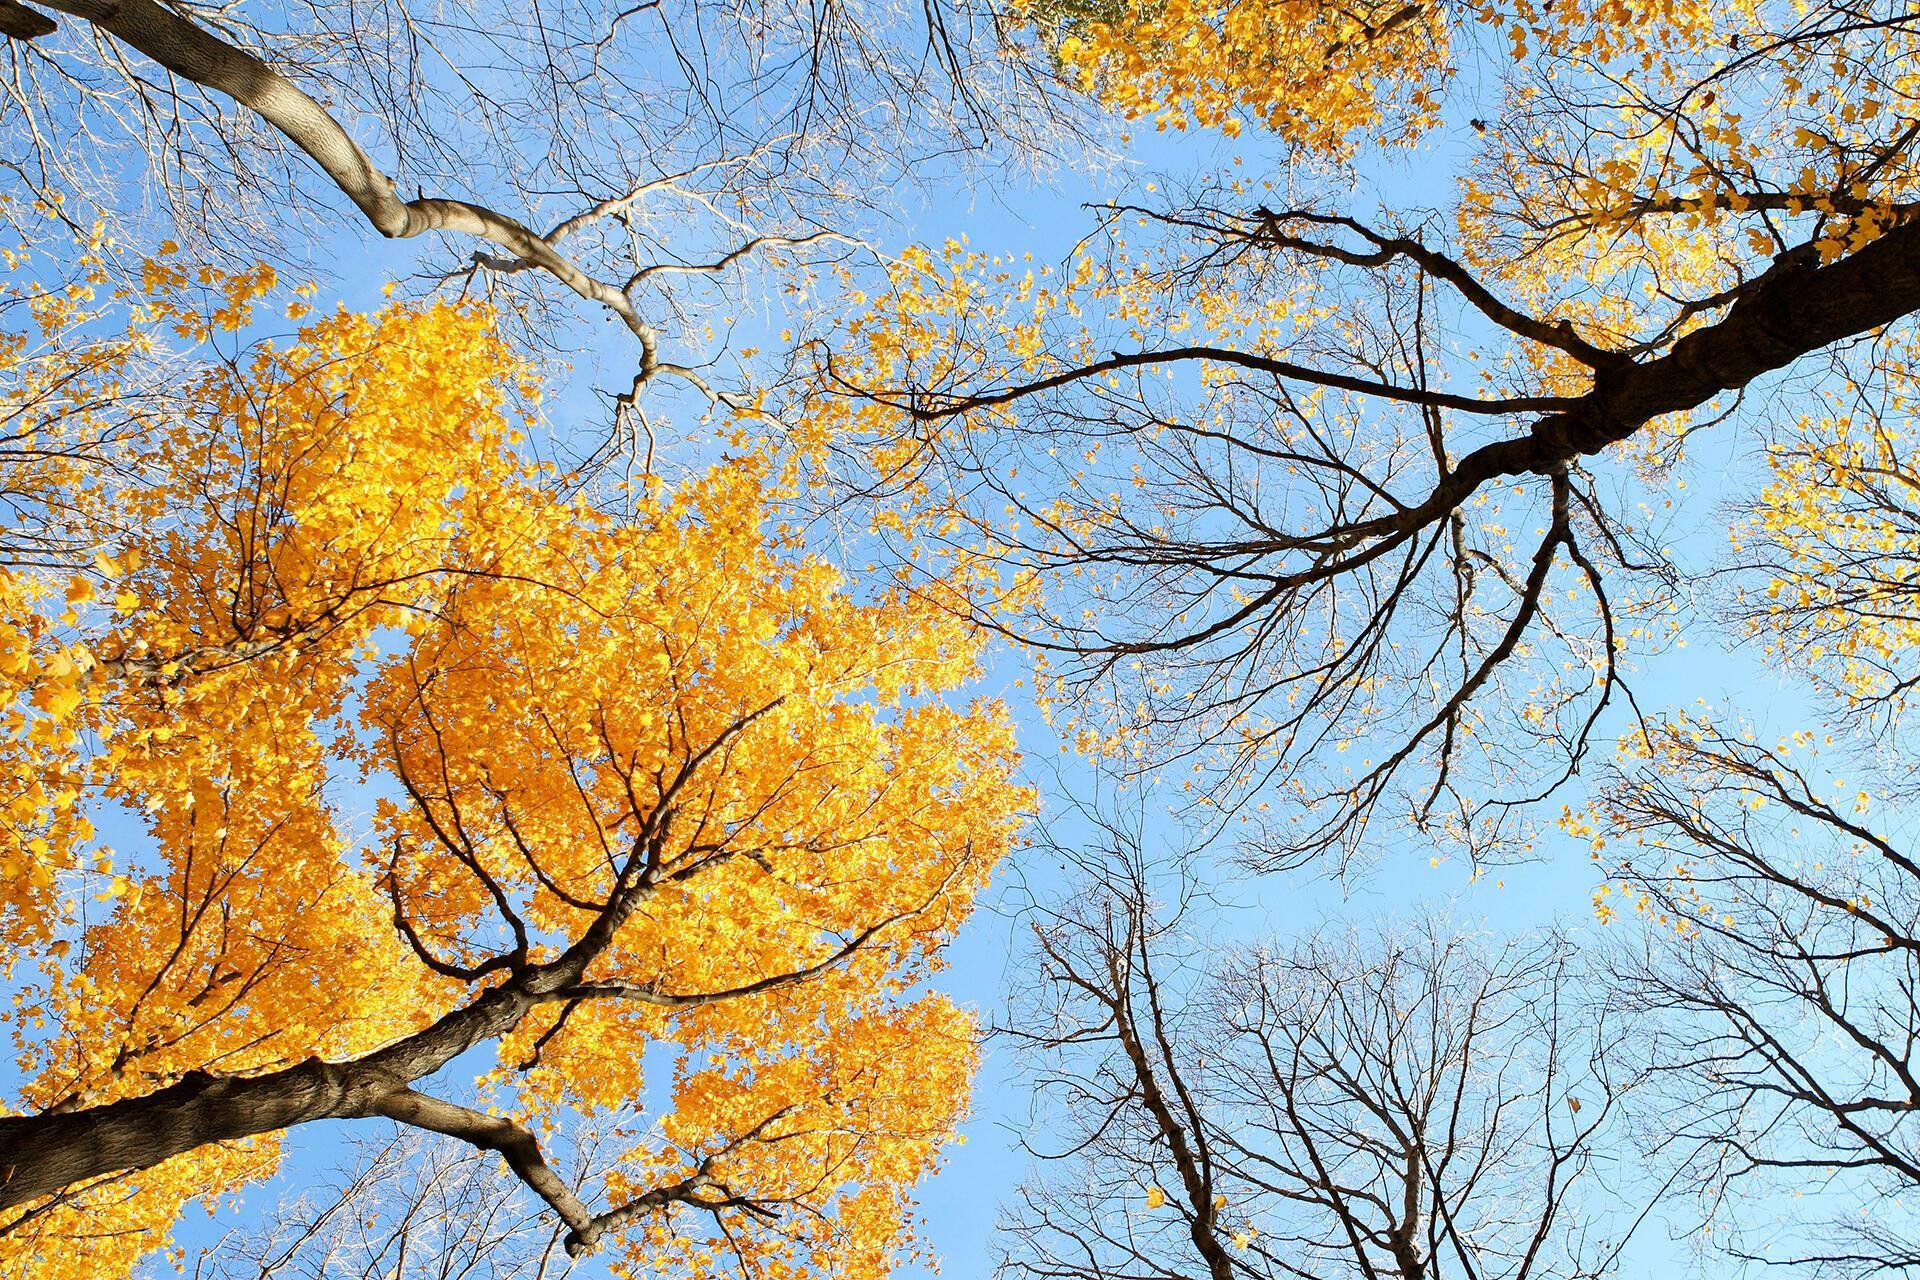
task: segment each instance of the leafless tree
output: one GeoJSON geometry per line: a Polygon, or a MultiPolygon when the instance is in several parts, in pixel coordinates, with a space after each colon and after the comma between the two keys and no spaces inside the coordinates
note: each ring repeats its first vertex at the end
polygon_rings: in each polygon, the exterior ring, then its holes
{"type": "Polygon", "coordinates": [[[1671,1101],[1665,1111],[1687,1138],[1713,1153],[1695,1177],[1732,1254],[1759,1261],[1803,1264],[1812,1275],[1901,1275],[1920,1270],[1920,1227],[1913,1205],[1920,1186],[1920,862],[1909,850],[1909,827],[1899,811],[1866,810],[1867,792],[1840,785],[1807,742],[1768,747],[1739,732],[1689,723],[1656,731],[1652,763],[1611,771],[1603,809],[1622,834],[1610,898],[1621,911],[1637,907],[1656,927],[1650,944],[1621,960],[1618,983],[1671,1101]]]}
{"type": "Polygon", "coordinates": [[[968,0],[909,6],[883,0],[795,6],[652,0],[556,5],[458,5],[419,0],[231,6],[177,0],[7,0],[0,8],[0,152],[17,181],[14,215],[36,197],[82,230],[91,210],[107,210],[119,225],[181,235],[200,249],[254,258],[277,243],[311,271],[325,265],[315,247],[345,205],[386,238],[444,233],[457,253],[429,273],[463,290],[511,287],[517,313],[538,314],[550,288],[593,304],[628,332],[639,357],[624,403],[655,376],[674,375],[717,397],[700,368],[721,287],[755,264],[843,259],[856,243],[862,216],[900,182],[977,158],[1026,161],[1077,112],[1060,92],[1047,57],[1004,25],[993,6],[968,0]]]}
{"type": "Polygon", "coordinates": [[[1143,1280],[1178,1277],[1302,1278],[1585,1277],[1608,1273],[1638,1222],[1618,1158],[1622,1106],[1637,1080],[1611,1058],[1619,1028],[1581,985],[1579,962],[1560,934],[1506,942],[1436,920],[1380,931],[1323,930],[1286,945],[1201,945],[1191,900],[1161,907],[1137,849],[1114,849],[1099,889],[1035,925],[1040,988],[1010,1034],[1036,1054],[1039,1093],[1029,1147],[1044,1163],[1012,1212],[1006,1259],[1013,1273],[1037,1280],[1143,1280]]]}
{"type": "MultiPolygon", "coordinates": [[[[257,1223],[229,1232],[194,1256],[186,1272],[196,1280],[345,1280],[350,1277],[386,1280],[537,1280],[566,1274],[573,1262],[561,1247],[562,1233],[525,1195],[525,1189],[494,1156],[414,1131],[400,1128],[387,1136],[352,1141],[339,1168],[302,1193],[291,1194],[266,1209],[257,1223]]],[[[589,1135],[578,1154],[591,1167],[597,1145],[589,1135]]],[[[175,1274],[174,1263],[166,1262],[165,1274],[175,1274]]]]}
{"type": "Polygon", "coordinates": [[[1696,298],[1673,295],[1659,250],[1620,252],[1627,266],[1568,267],[1569,244],[1685,241],[1674,200],[1609,204],[1604,228],[1589,205],[1621,102],[1686,131],[1701,102],[1765,100],[1781,49],[1811,50],[1877,84],[1906,59],[1913,19],[1896,5],[1834,4],[1790,13],[1748,52],[1670,74],[1676,102],[1660,107],[1579,51],[1526,66],[1471,185],[1458,207],[1475,230],[1356,182],[1351,203],[1388,206],[1364,216],[1347,211],[1341,182],[1276,168],[1141,203],[1105,206],[1079,261],[1095,284],[1035,318],[1016,300],[993,320],[957,314],[916,361],[868,375],[840,349],[821,361],[824,386],[874,397],[880,449],[847,452],[858,480],[936,507],[931,527],[1025,583],[1018,613],[983,616],[1031,645],[1086,730],[1150,771],[1193,767],[1209,801],[1257,796],[1275,807],[1247,845],[1262,866],[1356,855],[1376,827],[1418,829],[1489,856],[1525,849],[1529,806],[1579,771],[1601,718],[1624,704],[1620,652],[1656,648],[1681,603],[1658,500],[1642,511],[1618,445],[1666,463],[1689,433],[1733,417],[1750,429],[1800,380],[1840,375],[1868,388],[1920,302],[1914,122],[1876,123],[1870,145],[1837,157],[1833,211],[1797,216],[1787,147],[1762,170],[1713,176],[1723,197],[1751,211],[1752,244],[1719,253],[1726,287],[1696,298]],[[1836,256],[1821,249],[1863,192],[1888,210],[1887,234],[1836,256]],[[1595,295],[1649,297],[1618,322],[1593,313],[1595,295]],[[998,326],[1024,325],[1020,359],[1009,359],[998,326]]]}

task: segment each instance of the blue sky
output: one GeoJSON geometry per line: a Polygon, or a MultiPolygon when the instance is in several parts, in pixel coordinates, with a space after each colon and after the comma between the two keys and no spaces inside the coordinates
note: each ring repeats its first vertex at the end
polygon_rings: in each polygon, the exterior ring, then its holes
{"type": "MultiPolygon", "coordinates": [[[[1223,892],[1234,905],[1217,924],[1223,937],[1269,940],[1327,923],[1364,924],[1444,910],[1463,923],[1481,922],[1497,931],[1523,931],[1554,923],[1585,932],[1601,928],[1593,918],[1590,896],[1601,879],[1585,845],[1548,831],[1535,860],[1475,879],[1463,858],[1431,865],[1427,849],[1378,848],[1370,866],[1344,884],[1314,873],[1239,879],[1223,892]]],[[[984,1277],[993,1263],[996,1217],[1030,1167],[1018,1146],[1032,1102],[1017,1052],[1004,1041],[989,1040],[966,1139],[924,1193],[929,1234],[948,1277],[984,1277]]],[[[1685,628],[1684,642],[1641,664],[1628,678],[1645,711],[1706,702],[1755,724],[1764,736],[1809,724],[1813,710],[1800,686],[1753,648],[1698,620],[1685,628]]],[[[980,252],[1033,248],[1036,258],[1058,260],[1091,224],[1074,193],[1046,190],[981,193],[952,202],[936,199],[906,223],[910,235],[926,242],[962,235],[980,252]]],[[[1062,888],[1056,869],[1034,857],[1023,864],[952,949],[942,986],[991,1017],[1022,982],[1018,913],[1022,901],[1062,888]]],[[[1727,502],[1748,490],[1761,462],[1752,436],[1731,429],[1694,436],[1668,540],[1681,564],[1704,569],[1728,548],[1727,502]]],[[[1462,124],[1364,172],[1345,207],[1365,216],[1375,207],[1447,210],[1464,149],[1462,124]]],[[[1149,181],[1174,187],[1182,173],[1219,168],[1236,154],[1257,174],[1261,143],[1256,137],[1233,145],[1208,135],[1158,135],[1144,127],[1125,150],[1130,158],[1092,191],[1101,199],[1141,199],[1149,181]]],[[[1656,1277],[1683,1275],[1698,1260],[1685,1241],[1669,1238],[1665,1222],[1655,1217],[1625,1260],[1622,1274],[1656,1277]]],[[[1096,780],[1083,761],[1043,772],[1044,806],[1092,790],[1096,780]]],[[[1162,813],[1146,830],[1171,846],[1184,842],[1172,795],[1141,801],[1145,811],[1162,813]]],[[[1035,757],[1058,753],[1058,740],[1035,716],[1025,715],[1023,742],[1035,757]]],[[[1622,707],[1597,726],[1603,745],[1627,727],[1622,707]]],[[[1547,816],[1583,794],[1577,778],[1543,808],[1547,816]]],[[[1456,122],[1477,114],[1472,98],[1461,96],[1448,105],[1456,122]]],[[[1020,671],[1018,655],[997,658],[996,678],[1020,671]]]]}
{"type": "MultiPolygon", "coordinates": [[[[1431,865],[1426,851],[1377,850],[1370,866],[1345,883],[1309,873],[1238,880],[1223,891],[1235,905],[1218,923],[1223,937],[1278,938],[1328,922],[1362,924],[1446,908],[1459,920],[1517,932],[1553,922],[1594,929],[1589,898],[1598,878],[1583,846],[1548,834],[1538,860],[1474,881],[1463,859],[1431,865]]],[[[1040,261],[1062,261],[1091,225],[1083,200],[1142,198],[1149,184],[1173,186],[1186,173],[1217,170],[1239,154],[1251,169],[1260,165],[1258,137],[1232,144],[1209,134],[1157,134],[1143,127],[1121,145],[1122,160],[1090,182],[1076,178],[1051,186],[998,186],[961,181],[930,189],[875,239],[884,253],[911,241],[935,244],[953,236],[986,253],[1031,251],[1040,261]]],[[[1017,1054],[1003,1041],[988,1040],[964,1145],[957,1145],[922,1197],[928,1241],[941,1257],[944,1277],[974,1280],[992,1269],[996,1218],[1029,1167],[1018,1140],[1030,1117],[1031,1098],[1017,1054]]],[[[1717,643],[1710,629],[1694,626],[1683,646],[1668,651],[1631,676],[1635,691],[1648,710],[1704,698],[1764,723],[1791,720],[1800,708],[1799,693],[1746,647],[1717,643]]],[[[1019,914],[1023,901],[1071,889],[1044,858],[1029,857],[1013,868],[951,950],[939,985],[991,1022],[1021,979],[1019,914]]],[[[1672,531],[1682,560],[1710,564],[1727,544],[1722,501],[1755,462],[1734,432],[1696,437],[1688,500],[1672,531]]],[[[1099,785],[1089,765],[1061,753],[1059,740],[1025,702],[1025,661],[1003,647],[992,654],[986,684],[1016,706],[1044,808],[1056,812],[1099,785]]],[[[1460,141],[1444,130],[1416,149],[1366,172],[1348,207],[1448,208],[1460,141]]],[[[591,390],[618,384],[630,350],[616,333],[611,343],[594,343],[547,410],[557,429],[572,421],[597,422],[604,411],[591,390]]],[[[336,292],[349,304],[369,305],[387,279],[409,274],[418,263],[417,248],[343,234],[336,262],[352,262],[336,292]]],[[[1681,1274],[1690,1258],[1682,1245],[1666,1239],[1656,1221],[1630,1257],[1629,1271],[1652,1277],[1681,1274]]],[[[1142,803],[1150,838],[1183,843],[1171,795],[1156,800],[1150,792],[1142,803]]],[[[337,1155],[337,1135],[299,1134],[300,1166],[318,1167],[337,1155]]],[[[1617,714],[1599,726],[1604,741],[1625,727],[1617,714]]],[[[740,346],[756,341],[745,326],[733,335],[740,346]]],[[[255,1206],[271,1193],[261,1188],[246,1197],[255,1206]]],[[[678,398],[676,406],[691,417],[692,403],[678,398]]],[[[1563,798],[1578,802],[1577,780],[1563,798]]]]}
{"type": "MultiPolygon", "coordinates": [[[[1273,936],[1328,921],[1368,921],[1451,904],[1454,914],[1516,931],[1551,921],[1586,922],[1596,875],[1582,847],[1549,837],[1539,861],[1473,882],[1460,859],[1431,866],[1426,854],[1382,849],[1372,869],[1345,884],[1300,875],[1239,882],[1228,895],[1240,905],[1222,927],[1229,937],[1273,936]]],[[[962,236],[981,251],[1032,251],[1039,259],[1060,261],[1088,228],[1083,198],[1139,196],[1147,183],[1217,166],[1234,153],[1259,166],[1261,141],[1252,135],[1233,145],[1209,135],[1159,135],[1144,127],[1120,148],[1124,159],[1089,179],[1071,172],[1050,187],[980,186],[960,177],[909,197],[897,220],[874,234],[883,249],[962,236]]],[[[976,1113],[943,1170],[924,1190],[928,1240],[944,1258],[943,1275],[972,1279],[990,1268],[996,1214],[1026,1170],[1016,1142],[1030,1103],[1018,1062],[1001,1043],[990,1042],[976,1090],[976,1113]]],[[[1662,654],[1631,679],[1647,709],[1705,699],[1749,716],[1770,731],[1792,726],[1803,711],[1799,692],[1748,648],[1716,642],[1709,628],[1688,627],[1686,646],[1662,654]]],[[[1056,871],[1036,857],[1013,870],[1019,886],[997,892],[951,950],[941,986],[991,1020],[1009,986],[1019,982],[1016,914],[1023,895],[1063,888],[1056,871]]],[[[1683,562],[1710,563],[1726,543],[1722,500],[1739,490],[1756,460],[1732,431],[1695,437],[1688,500],[1672,533],[1683,562]]],[[[1461,138],[1455,127],[1366,174],[1350,206],[1448,207],[1461,138]]],[[[351,306],[370,305],[388,280],[412,275],[420,262],[420,245],[383,242],[356,226],[344,226],[325,250],[335,272],[326,292],[351,306]]],[[[1003,648],[994,653],[987,683],[1019,706],[1025,746],[1049,767],[1034,770],[1049,808],[1095,785],[1088,768],[1069,759],[1055,770],[1060,744],[1023,702],[1021,656],[1003,648]]],[[[618,341],[592,344],[547,411],[556,422],[604,413],[591,389],[615,384],[630,350],[618,341]]],[[[289,1185],[339,1157],[338,1127],[296,1135],[289,1185]]],[[[1639,1275],[1678,1274],[1684,1255],[1655,1232],[1636,1257],[1639,1275]]],[[[1148,829],[1171,843],[1181,839],[1170,817],[1148,829]]],[[[278,1189],[249,1191],[246,1204],[258,1207],[278,1189]]],[[[1451,104],[1459,120],[1476,110],[1469,97],[1451,104]]],[[[1599,728],[1606,739],[1623,727],[1617,716],[1599,728]]]]}

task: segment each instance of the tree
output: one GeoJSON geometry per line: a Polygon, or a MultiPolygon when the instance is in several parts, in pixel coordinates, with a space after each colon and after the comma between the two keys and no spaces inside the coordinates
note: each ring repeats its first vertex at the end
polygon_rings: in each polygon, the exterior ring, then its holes
{"type": "Polygon", "coordinates": [[[908,1192],[952,1131],[974,1056],[967,1016],[918,987],[1012,836],[1023,807],[1006,713],[991,701],[950,709],[939,697],[973,672],[979,648],[948,608],[896,590],[862,602],[780,522],[786,480],[751,446],[676,489],[651,483],[616,522],[519,445],[534,386],[482,307],[399,305],[306,318],[291,341],[230,344],[274,285],[271,270],[193,270],[162,256],[145,267],[149,289],[118,341],[62,341],[87,295],[15,287],[40,326],[3,348],[19,368],[10,490],[41,526],[93,551],[83,568],[13,564],[0,579],[0,679],[5,681],[4,935],[16,999],[8,1018],[30,1075],[0,1126],[0,1267],[10,1274],[112,1275],[160,1244],[182,1208],[272,1172],[285,1130],[317,1120],[391,1120],[499,1154],[582,1253],[617,1239],[633,1265],[669,1270],[724,1253],[751,1274],[878,1273],[903,1237],[908,1192]],[[643,1105],[657,1120],[623,1135],[600,1186],[579,1186],[547,1159],[540,1135],[570,1115],[629,1116],[643,1105]],[[119,429],[146,362],[161,362],[167,392],[148,421],[119,429]],[[107,455],[68,469],[64,443],[84,437],[107,455]]]}
{"type": "Polygon", "coordinates": [[[1620,1111],[1638,1079],[1617,1054],[1615,1023],[1583,987],[1565,937],[1500,941],[1435,920],[1388,931],[1324,931],[1282,944],[1208,945],[1194,940],[1208,925],[1191,897],[1159,907],[1137,847],[1106,852],[1103,888],[1035,924],[1036,1006],[1011,1032],[1036,1054],[1038,1125],[1028,1143],[1043,1165],[1008,1216],[1011,1273],[1050,1280],[1207,1274],[1212,1277],[1569,1277],[1607,1274],[1637,1224],[1630,1187],[1621,1186],[1620,1111]]]}
{"type": "Polygon", "coordinates": [[[1920,1259],[1906,1200],[1920,1187],[1920,1063],[1914,1054],[1920,1007],[1914,957],[1920,945],[1920,870],[1867,791],[1834,776],[1816,735],[1802,732],[1772,747],[1696,714],[1656,722],[1635,738],[1588,819],[1612,879],[1598,899],[1604,914],[1632,908],[1671,935],[1623,952],[1618,984],[1661,1078],[1677,1128],[1710,1155],[1693,1176],[1733,1257],[1804,1265],[1811,1274],[1864,1275],[1910,1270],[1920,1259]]]}
{"type": "Polygon", "coordinates": [[[1914,207],[1919,129],[1905,88],[1916,22],[1900,5],[1320,5],[1205,0],[1059,18],[1059,57],[1114,110],[1170,128],[1264,126],[1277,162],[1229,165],[1218,180],[1101,206],[1090,242],[1055,274],[957,246],[907,259],[886,296],[818,359],[822,470],[880,490],[888,517],[911,541],[1000,567],[1002,602],[981,619],[1019,636],[1051,667],[1051,691],[1084,747],[1146,772],[1189,767],[1200,799],[1245,819],[1249,857],[1263,867],[1357,854],[1376,823],[1405,823],[1485,857],[1527,846],[1531,803],[1571,778],[1623,684],[1621,659],[1665,644],[1683,624],[1662,514],[1685,502],[1674,466],[1694,430],[1761,436],[1781,399],[1814,383],[1870,399],[1906,378],[1920,257],[1914,207]],[[1418,171],[1396,157],[1426,146],[1418,171]]]}
{"type": "Polygon", "coordinates": [[[1920,1247],[1905,1202],[1920,1184],[1914,1029],[1920,1022],[1913,956],[1920,943],[1920,874],[1907,837],[1914,762],[1908,737],[1916,608],[1912,580],[1915,466],[1906,426],[1913,405],[1910,331],[1883,337],[1872,381],[1809,387],[1769,433],[1764,485],[1738,510],[1713,596],[1715,619],[1762,642],[1772,666],[1809,681],[1813,693],[1783,726],[1702,704],[1640,720],[1625,735],[1590,804],[1567,811],[1562,825],[1586,841],[1609,878],[1595,900],[1603,919],[1634,913],[1651,927],[1651,940],[1621,952],[1617,980],[1685,1135],[1711,1155],[1693,1175],[1730,1254],[1825,1275],[1876,1275],[1920,1266],[1920,1247]]]}
{"type": "Polygon", "coordinates": [[[223,9],[163,0],[10,0],[1,6],[4,166],[17,181],[5,210],[33,231],[29,203],[55,211],[83,231],[97,210],[136,245],[171,234],[198,256],[249,264],[276,247],[310,271],[326,267],[323,240],[343,209],[386,238],[442,234],[456,252],[428,269],[429,281],[511,300],[506,319],[535,322],[545,345],[567,329],[549,321],[555,296],[587,305],[625,329],[636,354],[623,409],[656,377],[673,377],[742,407],[753,402],[741,386],[710,386],[704,368],[726,347],[711,340],[754,297],[736,284],[759,261],[770,261],[781,288],[804,289],[808,265],[848,257],[882,194],[935,168],[976,158],[1022,163],[1075,116],[1045,57],[985,4],[766,6],[650,2],[444,8],[402,0],[351,6],[303,3],[223,9]]]}
{"type": "MultiPolygon", "coordinates": [[[[885,523],[927,563],[991,564],[1003,578],[979,620],[1020,637],[1052,667],[1048,691],[1087,753],[1119,759],[1142,783],[1191,770],[1196,802],[1246,822],[1245,856],[1260,869],[1355,857],[1402,823],[1480,858],[1529,848],[1541,802],[1594,770],[1611,709],[1628,728],[1603,798],[1566,825],[1614,852],[1605,918],[1623,895],[1669,931],[1620,974],[1679,1132],[1711,1157],[1693,1172],[1735,1254],[1850,1274],[1912,1270],[1914,1056],[1912,860],[1883,801],[1913,788],[1903,731],[1914,685],[1913,314],[1919,305],[1913,14],[1898,5],[1264,5],[1206,0],[1050,9],[1062,61],[1117,111],[1173,129],[1262,125],[1280,156],[1165,195],[1125,194],[1100,207],[1091,245],[1053,273],[957,245],[921,253],[819,364],[820,469],[880,493],[885,523]],[[1699,714],[1654,718],[1623,693],[1630,664],[1694,627],[1725,626],[1714,583],[1732,585],[1731,619],[1837,697],[1810,733],[1771,741],[1699,714]],[[1721,495],[1745,508],[1724,573],[1692,577],[1668,549],[1691,438],[1731,434],[1721,495]],[[1805,749],[1861,729],[1877,755],[1844,767],[1894,781],[1855,790],[1807,762],[1805,749]]],[[[1203,1124],[1231,1028],[1140,974],[1137,910],[1067,929],[1085,949],[1051,957],[1087,1014],[1061,1023],[1053,1072],[1095,1152],[1180,1215],[1150,1227],[1122,1213],[1121,1175],[1078,1169],[1026,1211],[1033,1272],[1178,1275],[1230,1254],[1185,1179],[1251,1124],[1203,1124]],[[1120,1027],[1164,1020],[1171,1045],[1127,1058],[1120,1027]],[[1153,1150],[1156,1091],[1195,1155],[1153,1150]],[[1155,1161],[1181,1183],[1144,1180],[1155,1161]]],[[[1366,1219],[1384,1256],[1416,1217],[1366,1219]]],[[[1327,1000],[1392,985],[1359,965],[1327,1000]]],[[[1363,1275],[1440,1257],[1352,1261],[1363,1275]]]]}
{"type": "Polygon", "coordinates": [[[417,1130],[396,1128],[393,1132],[356,1141],[347,1167],[320,1184],[269,1206],[256,1223],[229,1231],[193,1259],[186,1272],[197,1280],[255,1280],[276,1276],[382,1275],[398,1280],[462,1280],[470,1275],[498,1280],[538,1280],[563,1273],[570,1261],[561,1244],[565,1228],[527,1205],[522,1185],[495,1155],[417,1130]]]}

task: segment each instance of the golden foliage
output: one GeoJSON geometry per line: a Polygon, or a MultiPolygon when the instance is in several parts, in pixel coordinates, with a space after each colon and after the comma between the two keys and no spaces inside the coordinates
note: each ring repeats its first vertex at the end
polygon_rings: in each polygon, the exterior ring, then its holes
{"type": "MultiPolygon", "coordinates": [[[[555,1125],[569,1112],[656,1111],[605,1188],[614,1206],[703,1162],[732,1199],[693,1221],[669,1204],[626,1226],[630,1270],[879,1275],[908,1236],[909,1188],[932,1164],[964,1107],[974,1054],[968,1015],[918,988],[1005,849],[1027,802],[1004,709],[940,698],[975,674],[978,643],[945,603],[900,591],[863,601],[777,524],[784,488],[755,457],[723,462],[681,487],[635,493],[632,518],[610,519],[518,446],[535,387],[482,308],[416,304],[307,317],[290,339],[213,355],[275,285],[270,271],[190,270],[163,254],[146,267],[144,296],[94,304],[94,284],[55,294],[17,278],[8,296],[32,317],[0,346],[14,446],[1,460],[12,500],[71,553],[0,571],[0,768],[7,776],[0,905],[26,1111],[139,1097],[195,1071],[250,1074],[316,1057],[343,1061],[416,1032],[484,986],[485,958],[551,959],[588,929],[632,848],[642,847],[656,880],[593,964],[590,980],[646,992],[728,992],[821,965],[812,977],[710,1002],[543,1004],[506,1037],[484,1088],[495,1106],[555,1125]],[[132,427],[129,379],[158,360],[168,372],[132,427]]],[[[271,1134],[109,1180],[33,1210],[0,1241],[0,1275],[106,1276],[163,1244],[181,1208],[272,1172],[279,1143],[271,1134]]]]}
{"type": "Polygon", "coordinates": [[[1393,0],[1356,7],[1300,0],[1131,0],[1109,19],[1082,23],[1057,46],[1060,61],[1106,104],[1131,118],[1153,116],[1158,128],[1212,127],[1238,136],[1242,110],[1291,143],[1322,151],[1347,153],[1356,135],[1373,132],[1386,141],[1410,138],[1435,122],[1438,104],[1435,92],[1447,51],[1447,22],[1439,6],[1393,0]]]}
{"type": "Polygon", "coordinates": [[[1769,650],[1817,676],[1852,707],[1874,707],[1897,714],[1906,707],[1917,675],[1911,657],[1920,647],[1920,469],[1906,426],[1919,400],[1912,335],[1887,343],[1879,361],[1882,376],[1869,405],[1852,388],[1829,396],[1830,414],[1803,418],[1768,449],[1769,480],[1732,533],[1737,561],[1748,571],[1739,602],[1748,629],[1765,640],[1769,650]]]}

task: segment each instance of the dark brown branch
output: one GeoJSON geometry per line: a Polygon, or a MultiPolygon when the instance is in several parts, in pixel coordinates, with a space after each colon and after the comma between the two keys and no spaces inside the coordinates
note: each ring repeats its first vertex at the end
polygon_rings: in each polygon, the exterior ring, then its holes
{"type": "Polygon", "coordinates": [[[1505,303],[1459,262],[1409,237],[1382,235],[1353,218],[1300,211],[1276,212],[1263,208],[1256,211],[1264,241],[1275,246],[1367,268],[1384,266],[1397,258],[1409,259],[1432,277],[1446,282],[1486,318],[1515,335],[1565,352],[1584,364],[1596,368],[1622,361],[1622,355],[1587,343],[1565,322],[1549,323],[1530,316],[1505,303]],[[1289,234],[1281,228],[1292,221],[1351,230],[1375,246],[1372,252],[1359,253],[1289,234]]]}
{"type": "Polygon", "coordinates": [[[1181,346],[1136,353],[1114,353],[1108,358],[1000,389],[938,397],[915,398],[900,405],[909,416],[920,421],[934,421],[1013,403],[1043,392],[1101,376],[1119,370],[1197,361],[1233,366],[1314,385],[1358,393],[1392,401],[1491,415],[1502,415],[1570,409],[1577,402],[1565,397],[1517,397],[1487,400],[1389,384],[1227,348],[1207,346],[1181,346]]]}
{"type": "Polygon", "coordinates": [[[53,33],[58,27],[52,20],[15,0],[0,0],[0,34],[12,39],[28,41],[53,33]]]}

